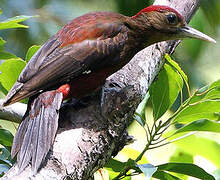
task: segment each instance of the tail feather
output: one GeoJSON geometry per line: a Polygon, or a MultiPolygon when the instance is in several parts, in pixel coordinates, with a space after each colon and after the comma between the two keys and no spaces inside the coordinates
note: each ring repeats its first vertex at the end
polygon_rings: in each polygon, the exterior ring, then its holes
{"type": "Polygon", "coordinates": [[[54,140],[58,125],[59,110],[63,97],[62,93],[58,92],[54,90],[55,91],[48,91],[41,94],[32,100],[30,99],[29,107],[23,120],[19,127],[14,139],[12,150],[12,155],[17,154],[17,159],[18,165],[20,172],[24,170],[31,160],[32,170],[35,174],[36,173],[47,154],[54,140]]]}

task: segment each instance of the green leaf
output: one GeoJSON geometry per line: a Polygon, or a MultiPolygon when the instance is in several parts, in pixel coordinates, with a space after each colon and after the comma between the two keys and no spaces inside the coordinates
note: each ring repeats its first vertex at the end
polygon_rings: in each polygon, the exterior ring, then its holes
{"type": "Polygon", "coordinates": [[[219,157],[220,151],[220,144],[213,140],[206,138],[200,137],[193,135],[190,136],[185,138],[184,137],[184,141],[177,141],[173,143],[178,146],[181,150],[193,156],[197,156],[198,155],[203,157],[210,161],[218,168],[220,168],[220,155],[219,157]]]}
{"type": "Polygon", "coordinates": [[[210,101],[205,101],[189,105],[177,114],[177,115],[173,120],[174,122],[183,123],[188,123],[197,120],[204,119],[213,120],[217,120],[219,119],[219,115],[215,113],[217,113],[220,112],[220,101],[218,100],[208,100],[210,101]]]}
{"type": "Polygon", "coordinates": [[[144,127],[146,119],[145,116],[145,108],[149,98],[150,98],[150,96],[149,91],[145,96],[141,103],[139,104],[138,108],[137,108],[135,113],[134,118],[142,127],[144,127]]]}
{"type": "Polygon", "coordinates": [[[15,60],[20,60],[22,59],[18,57],[11,53],[2,51],[1,53],[0,51],[0,60],[8,60],[10,59],[15,60]]]}
{"type": "Polygon", "coordinates": [[[41,46],[38,45],[34,45],[30,47],[27,52],[25,60],[27,63],[31,58],[41,46]]]}
{"type": "Polygon", "coordinates": [[[0,8],[0,16],[2,14],[2,10],[0,8]]]}
{"type": "Polygon", "coordinates": [[[0,148],[0,164],[5,164],[9,166],[12,166],[12,163],[10,153],[6,148],[0,148]]]}
{"type": "Polygon", "coordinates": [[[11,168],[5,164],[0,164],[0,177],[1,177],[11,168]]]}
{"type": "Polygon", "coordinates": [[[11,147],[12,145],[13,140],[13,136],[9,131],[4,129],[0,129],[0,144],[5,147],[8,148],[6,147],[11,147]]]}
{"type": "MultiPolygon", "coordinates": [[[[113,178],[117,177],[118,174],[119,176],[119,172],[112,171],[111,169],[105,169],[108,171],[109,179],[110,180],[115,179],[113,178]]],[[[127,176],[122,179],[124,180],[131,180],[131,177],[129,176],[127,176]]]]}
{"type": "Polygon", "coordinates": [[[200,120],[198,120],[191,123],[177,130],[174,134],[183,133],[181,132],[197,131],[206,131],[220,133],[220,123],[204,119],[200,120]]]}
{"type": "Polygon", "coordinates": [[[151,85],[150,90],[150,94],[153,108],[153,112],[154,118],[156,121],[158,119],[172,106],[176,99],[183,86],[183,82],[182,78],[177,71],[167,64],[165,64],[164,67],[159,74],[158,79],[151,85]]]}
{"type": "Polygon", "coordinates": [[[105,168],[113,170],[115,172],[119,172],[124,168],[125,164],[125,163],[122,162],[112,158],[113,159],[109,159],[111,160],[105,165],[105,168]]]}
{"type": "Polygon", "coordinates": [[[156,171],[153,175],[153,177],[161,180],[182,180],[180,179],[179,178],[168,173],[164,171],[156,171]]]}
{"type": "Polygon", "coordinates": [[[37,16],[30,16],[20,15],[22,16],[18,16],[11,18],[10,18],[4,21],[0,22],[0,30],[14,28],[28,28],[28,26],[21,24],[19,24],[19,23],[24,21],[30,18],[35,17],[37,16]]]}
{"type": "Polygon", "coordinates": [[[4,41],[2,37],[0,37],[0,51],[3,51],[4,49],[4,44],[6,43],[5,39],[4,41]]]}
{"type": "MultiPolygon", "coordinates": [[[[177,148],[170,158],[169,161],[169,162],[173,162],[178,163],[176,162],[187,163],[193,163],[193,156],[190,154],[189,154],[178,148],[177,148]]],[[[174,175],[181,179],[181,180],[185,180],[188,179],[186,175],[176,173],[172,174],[174,175]]]]}
{"type": "Polygon", "coordinates": [[[139,165],[135,165],[144,173],[145,177],[146,180],[150,180],[153,174],[157,171],[157,167],[156,167],[151,164],[143,164],[139,165]]]}
{"type": "Polygon", "coordinates": [[[158,170],[161,171],[166,171],[178,173],[183,174],[194,177],[204,180],[204,179],[211,180],[215,180],[213,176],[209,174],[201,168],[198,166],[193,164],[185,163],[165,163],[167,164],[160,165],[158,166],[158,170]]]}
{"type": "Polygon", "coordinates": [[[190,101],[190,103],[193,103],[198,102],[202,100],[213,100],[220,99],[220,80],[216,81],[209,86],[202,87],[201,89],[197,90],[190,101]]]}
{"type": "Polygon", "coordinates": [[[0,65],[0,73],[1,71],[0,77],[0,81],[2,85],[5,89],[9,91],[13,85],[16,81],[23,68],[25,67],[26,63],[25,61],[21,60],[8,60],[4,62],[0,65]]]}
{"type": "Polygon", "coordinates": [[[0,160],[4,160],[2,161],[10,159],[10,152],[5,148],[0,148],[0,160]]]}
{"type": "Polygon", "coordinates": [[[176,162],[189,163],[193,163],[193,157],[192,155],[185,152],[180,149],[176,149],[174,153],[174,155],[173,153],[169,160],[169,162],[176,162]]]}
{"type": "Polygon", "coordinates": [[[181,68],[177,63],[178,62],[176,62],[167,54],[165,54],[165,57],[168,62],[179,72],[183,79],[187,87],[187,88],[189,92],[190,87],[189,89],[188,78],[187,76],[181,68]]]}

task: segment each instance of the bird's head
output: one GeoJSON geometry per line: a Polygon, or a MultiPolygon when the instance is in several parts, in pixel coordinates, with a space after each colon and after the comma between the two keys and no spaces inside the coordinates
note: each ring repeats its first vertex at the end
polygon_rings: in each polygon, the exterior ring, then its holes
{"type": "Polygon", "coordinates": [[[185,38],[194,38],[203,40],[216,43],[216,41],[210,37],[191,27],[187,25],[187,24],[183,17],[175,10],[171,8],[166,6],[152,5],[142,10],[134,16],[132,18],[139,21],[139,22],[144,21],[143,26],[147,25],[146,30],[152,34],[153,34],[154,38],[149,40],[154,41],[156,42],[150,42],[153,43],[165,40],[173,40],[185,38]]]}

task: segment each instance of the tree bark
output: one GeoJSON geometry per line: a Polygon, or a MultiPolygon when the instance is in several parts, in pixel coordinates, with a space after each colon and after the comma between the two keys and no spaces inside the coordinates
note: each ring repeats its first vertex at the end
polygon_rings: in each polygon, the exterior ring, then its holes
{"type": "MultiPolygon", "coordinates": [[[[101,91],[72,104],[67,104],[62,107],[60,114],[60,126],[58,130],[54,144],[50,151],[39,172],[35,175],[32,174],[29,166],[21,174],[17,174],[18,169],[16,165],[12,167],[8,173],[2,179],[41,179],[54,180],[69,177],[73,179],[80,180],[93,179],[94,172],[105,165],[111,157],[115,155],[128,143],[133,139],[128,134],[126,129],[133,119],[133,115],[138,105],[143,98],[152,82],[159,72],[164,63],[164,53],[172,54],[180,41],[170,41],[156,44],[149,47],[140,52],[122,69],[108,78],[104,86],[101,91]]],[[[199,6],[199,0],[156,0],[154,4],[167,5],[176,9],[183,15],[188,23],[199,6]]]]}

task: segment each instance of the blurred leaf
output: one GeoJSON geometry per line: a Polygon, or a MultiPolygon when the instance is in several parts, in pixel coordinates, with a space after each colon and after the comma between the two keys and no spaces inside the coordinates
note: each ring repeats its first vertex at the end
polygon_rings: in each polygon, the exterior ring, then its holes
{"type": "MultiPolygon", "coordinates": [[[[178,148],[177,148],[170,158],[169,161],[169,162],[173,162],[178,163],[176,162],[185,163],[193,163],[193,156],[190,154],[189,154],[178,148]]],[[[175,173],[172,175],[174,175],[181,179],[181,180],[185,180],[189,178],[187,176],[182,174],[175,173]]]]}
{"type": "Polygon", "coordinates": [[[128,16],[132,16],[136,14],[137,12],[146,7],[150,5],[151,3],[152,5],[152,0],[147,0],[149,1],[143,0],[139,0],[137,4],[137,1],[135,0],[129,0],[129,4],[127,0],[115,0],[116,4],[118,8],[117,8],[119,12],[120,13],[128,16]]]}
{"type": "Polygon", "coordinates": [[[172,156],[170,158],[169,162],[176,162],[189,163],[193,163],[193,157],[192,155],[185,152],[180,149],[176,149],[176,150],[172,156]]]}
{"type": "Polygon", "coordinates": [[[4,44],[6,43],[5,39],[4,41],[2,37],[0,37],[0,51],[3,51],[4,49],[4,44]]]}
{"type": "Polygon", "coordinates": [[[201,7],[205,16],[208,20],[208,21],[211,25],[215,27],[217,25],[220,23],[220,4],[219,0],[202,0],[201,3],[201,7]]]}
{"type": "Polygon", "coordinates": [[[139,165],[135,165],[144,173],[145,177],[146,180],[150,180],[153,174],[157,171],[157,167],[156,167],[151,164],[143,164],[139,165]]]}
{"type": "Polygon", "coordinates": [[[37,45],[34,45],[30,47],[27,52],[26,55],[25,61],[28,62],[31,58],[41,46],[37,45]]]}
{"type": "Polygon", "coordinates": [[[210,101],[205,101],[189,105],[177,114],[177,115],[173,120],[174,122],[183,123],[188,123],[196,120],[205,119],[214,120],[218,120],[219,117],[220,116],[215,113],[220,111],[220,101],[218,100],[208,100],[210,101]]]}
{"type": "Polygon", "coordinates": [[[145,124],[146,123],[145,120],[146,122],[145,113],[145,108],[149,98],[150,98],[150,96],[149,91],[145,96],[141,103],[139,104],[138,108],[137,108],[135,113],[134,118],[143,128],[145,124]]]}
{"type": "Polygon", "coordinates": [[[0,177],[1,177],[11,168],[5,164],[0,164],[0,177]]]}
{"type": "Polygon", "coordinates": [[[0,77],[0,81],[4,88],[9,91],[13,85],[16,81],[23,68],[25,67],[26,63],[25,61],[21,60],[8,60],[4,62],[0,65],[0,73],[1,71],[0,77]]]}
{"type": "MultiPolygon", "coordinates": [[[[5,160],[9,159],[10,155],[10,152],[5,148],[0,148],[0,160],[5,160]]],[[[1,130],[1,129],[0,128],[0,130],[1,130]]]]}
{"type": "Polygon", "coordinates": [[[153,108],[153,113],[155,121],[156,120],[158,119],[172,106],[176,99],[183,86],[183,81],[181,77],[177,71],[173,69],[170,65],[166,64],[165,63],[164,67],[159,74],[158,79],[150,86],[150,90],[149,90],[153,108]]]}
{"type": "Polygon", "coordinates": [[[0,148],[0,164],[5,164],[9,166],[12,166],[11,158],[10,153],[6,148],[0,148]]]}
{"type": "Polygon", "coordinates": [[[13,139],[13,136],[8,130],[4,129],[0,129],[0,144],[6,148],[9,149],[7,148],[12,146],[13,139]]]}
{"type": "Polygon", "coordinates": [[[2,10],[0,8],[0,16],[2,14],[2,10]]]}
{"type": "Polygon", "coordinates": [[[183,174],[194,177],[204,180],[204,179],[211,180],[215,180],[213,176],[209,174],[201,168],[198,166],[193,164],[185,163],[165,163],[167,164],[160,165],[158,166],[158,170],[161,171],[166,171],[178,173],[183,174]]]}
{"type": "MultiPolygon", "coordinates": [[[[193,64],[199,60],[199,56],[202,51],[204,48],[204,46],[202,45],[206,44],[202,41],[192,39],[188,39],[184,41],[183,42],[183,46],[182,51],[184,51],[184,55],[186,58],[187,54],[192,65],[193,64]]],[[[198,10],[194,16],[190,21],[190,23],[189,23],[191,27],[196,27],[199,31],[204,32],[204,31],[206,24],[204,20],[204,16],[201,11],[202,10],[198,10]]]]}
{"type": "Polygon", "coordinates": [[[1,53],[0,51],[0,60],[7,60],[12,59],[13,60],[18,59],[16,60],[22,59],[18,57],[11,53],[2,51],[1,53]]]}
{"type": "Polygon", "coordinates": [[[220,133],[220,123],[212,121],[207,120],[205,119],[201,119],[203,120],[198,120],[191,123],[177,130],[174,134],[176,134],[184,132],[195,131],[206,131],[220,133]]]}
{"type": "Polygon", "coordinates": [[[220,155],[219,157],[220,151],[220,143],[219,145],[216,141],[206,138],[200,137],[193,135],[190,136],[185,138],[184,137],[184,141],[177,141],[173,143],[176,145],[185,152],[192,155],[193,156],[199,155],[209,160],[218,168],[220,168],[220,155]]]}
{"type": "Polygon", "coordinates": [[[179,178],[172,175],[164,171],[156,171],[153,175],[153,177],[161,180],[182,180],[180,179],[179,178]]]}
{"type": "Polygon", "coordinates": [[[11,18],[10,18],[4,21],[0,22],[0,30],[14,28],[28,28],[28,26],[21,24],[19,24],[19,23],[24,21],[30,18],[35,17],[37,16],[30,16],[20,15],[22,16],[18,16],[11,18]]]}

